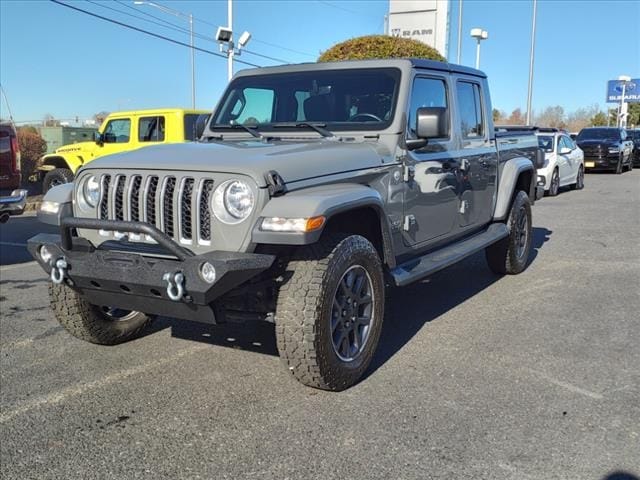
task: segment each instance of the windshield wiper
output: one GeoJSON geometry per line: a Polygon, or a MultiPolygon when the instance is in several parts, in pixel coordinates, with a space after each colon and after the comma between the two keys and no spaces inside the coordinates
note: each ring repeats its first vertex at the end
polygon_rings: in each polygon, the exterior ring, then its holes
{"type": "Polygon", "coordinates": [[[283,122],[281,123],[276,123],[272,125],[275,128],[292,128],[290,127],[299,128],[309,128],[315,131],[326,138],[336,137],[333,133],[325,128],[326,124],[321,123],[301,122],[297,123],[287,122],[283,122]]]}
{"type": "Polygon", "coordinates": [[[250,127],[240,123],[235,123],[231,124],[213,124],[212,129],[220,128],[221,129],[242,129],[251,134],[254,138],[264,139],[264,136],[256,130],[256,127],[250,127]]]}

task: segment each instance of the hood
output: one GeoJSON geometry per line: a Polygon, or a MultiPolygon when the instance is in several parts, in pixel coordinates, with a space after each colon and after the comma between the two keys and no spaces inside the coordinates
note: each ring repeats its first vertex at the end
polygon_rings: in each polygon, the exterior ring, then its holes
{"type": "Polygon", "coordinates": [[[73,153],[78,153],[84,151],[84,152],[91,151],[95,150],[96,146],[95,142],[85,141],[87,142],[80,142],[72,144],[64,145],[56,149],[54,153],[58,154],[73,153]]]}
{"type": "Polygon", "coordinates": [[[577,145],[582,148],[584,145],[584,147],[607,146],[611,146],[616,145],[620,142],[615,139],[586,139],[577,142],[577,145]]]}
{"type": "Polygon", "coordinates": [[[218,173],[232,173],[251,176],[260,187],[266,186],[265,174],[272,170],[277,171],[286,183],[355,170],[378,167],[391,156],[389,150],[377,143],[303,139],[297,142],[289,141],[264,142],[257,140],[232,141],[205,143],[196,142],[153,146],[133,151],[105,156],[91,162],[85,169],[124,170],[128,169],[169,170],[178,170],[218,173]]]}

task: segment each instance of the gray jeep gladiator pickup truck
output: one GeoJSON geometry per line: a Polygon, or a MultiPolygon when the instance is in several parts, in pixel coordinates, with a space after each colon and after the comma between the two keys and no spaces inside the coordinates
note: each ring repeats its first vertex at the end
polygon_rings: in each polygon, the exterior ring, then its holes
{"type": "Polygon", "coordinates": [[[50,298],[57,319],[74,336],[98,344],[115,344],[136,337],[157,315],[214,323],[253,317],[274,322],[280,356],[292,375],[307,386],[338,391],[353,385],[367,368],[375,352],[383,322],[386,285],[405,286],[484,249],[489,267],[498,274],[516,274],[525,270],[531,246],[532,228],[531,206],[542,193],[536,182],[536,164],[544,160],[532,132],[496,132],[492,123],[492,108],[485,74],[474,69],[427,60],[395,59],[295,65],[246,70],[235,76],[202,130],[200,142],[153,147],[104,157],[81,168],[74,183],[57,187],[47,193],[39,213],[40,220],[60,226],[60,235],[41,234],[29,240],[29,251],[51,277],[50,298]]]}

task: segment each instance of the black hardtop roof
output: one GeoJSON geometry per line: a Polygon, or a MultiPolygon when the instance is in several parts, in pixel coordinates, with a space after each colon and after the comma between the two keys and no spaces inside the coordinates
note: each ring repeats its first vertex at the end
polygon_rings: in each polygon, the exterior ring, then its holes
{"type": "Polygon", "coordinates": [[[449,73],[456,73],[476,76],[482,78],[486,78],[486,74],[479,70],[465,66],[432,60],[413,58],[394,58],[390,59],[350,60],[346,61],[324,62],[311,62],[255,68],[242,70],[236,76],[250,76],[267,74],[290,73],[304,71],[357,68],[377,68],[394,67],[404,69],[411,68],[441,71],[449,73]]]}

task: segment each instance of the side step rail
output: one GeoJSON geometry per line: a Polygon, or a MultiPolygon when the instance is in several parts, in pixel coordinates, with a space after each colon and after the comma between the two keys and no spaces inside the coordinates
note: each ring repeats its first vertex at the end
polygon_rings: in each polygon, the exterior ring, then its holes
{"type": "Polygon", "coordinates": [[[428,276],[453,264],[471,255],[508,236],[509,233],[506,225],[502,223],[496,223],[491,225],[483,232],[462,241],[429,253],[421,257],[409,261],[399,265],[390,272],[397,286],[404,286],[428,276]]]}

